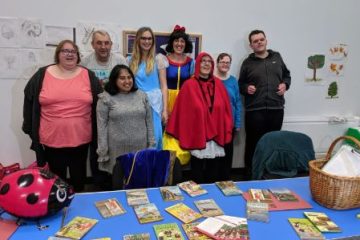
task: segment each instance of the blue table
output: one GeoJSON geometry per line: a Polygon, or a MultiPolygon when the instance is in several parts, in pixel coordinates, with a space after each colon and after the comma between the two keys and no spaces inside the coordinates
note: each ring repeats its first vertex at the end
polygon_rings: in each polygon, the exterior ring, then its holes
{"type": "MultiPolygon", "coordinates": [[[[89,193],[76,194],[71,204],[65,222],[66,223],[76,216],[95,218],[99,220],[95,227],[88,232],[83,239],[90,239],[104,237],[111,237],[111,239],[122,239],[123,235],[133,233],[149,232],[152,239],[156,239],[153,228],[153,224],[158,224],[176,222],[182,230],[181,222],[166,212],[165,208],[177,202],[164,202],[161,197],[159,190],[155,188],[147,190],[148,195],[151,202],[155,203],[165,220],[159,222],[144,224],[139,223],[132,208],[127,205],[126,196],[125,191],[120,191],[89,193]],[[103,219],[95,207],[93,202],[116,197],[126,210],[126,214],[106,219],[103,219]]],[[[327,233],[323,235],[328,239],[337,238],[348,236],[360,236],[360,219],[356,219],[356,214],[360,213],[360,209],[346,210],[337,211],[328,209],[319,205],[312,200],[309,187],[309,181],[308,177],[299,178],[259,181],[237,182],[238,187],[243,191],[247,191],[250,188],[259,188],[266,189],[272,187],[286,187],[294,191],[313,206],[313,209],[307,209],[307,211],[316,211],[325,212],[344,231],[341,233],[327,233]]],[[[299,239],[291,226],[288,222],[288,217],[302,218],[304,210],[289,210],[287,211],[280,211],[270,212],[270,223],[265,223],[252,221],[248,221],[250,236],[250,240],[276,239],[280,240],[299,239]]],[[[245,217],[246,213],[245,206],[245,202],[242,196],[225,197],[214,184],[206,184],[202,186],[208,191],[208,194],[192,198],[183,192],[184,198],[184,203],[196,210],[194,200],[213,198],[221,208],[226,215],[245,217]]],[[[12,235],[11,240],[37,239],[36,240],[46,239],[50,236],[54,235],[60,227],[62,215],[61,212],[54,216],[43,219],[40,224],[49,225],[48,229],[40,231],[36,228],[36,223],[28,221],[27,225],[20,226],[16,232],[12,235]]]]}

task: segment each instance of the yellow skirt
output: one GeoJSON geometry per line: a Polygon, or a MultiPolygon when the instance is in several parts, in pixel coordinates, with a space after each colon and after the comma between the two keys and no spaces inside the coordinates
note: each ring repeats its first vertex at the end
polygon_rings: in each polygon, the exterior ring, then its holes
{"type": "Polygon", "coordinates": [[[170,115],[173,109],[177,96],[179,92],[179,90],[175,89],[168,89],[168,106],[167,104],[168,114],[170,115]]]}
{"type": "Polygon", "coordinates": [[[179,142],[179,141],[170,135],[164,133],[163,138],[163,149],[165,150],[174,151],[176,152],[176,156],[179,160],[181,164],[181,165],[185,165],[190,162],[189,161],[191,156],[189,151],[184,150],[180,147],[179,142]]]}

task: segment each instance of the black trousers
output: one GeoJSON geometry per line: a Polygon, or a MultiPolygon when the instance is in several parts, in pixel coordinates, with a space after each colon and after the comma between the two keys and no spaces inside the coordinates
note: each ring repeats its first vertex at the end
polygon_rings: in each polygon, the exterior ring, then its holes
{"type": "Polygon", "coordinates": [[[69,167],[70,179],[70,183],[74,188],[75,192],[83,191],[86,178],[86,164],[89,144],[84,144],[77,147],[53,148],[54,147],[44,146],[45,158],[49,165],[50,171],[57,175],[64,180],[66,180],[67,170],[69,167]]]}
{"type": "Polygon", "coordinates": [[[230,173],[232,162],[232,157],[227,156],[223,157],[218,157],[211,159],[200,159],[191,155],[191,171],[192,179],[197,183],[213,183],[217,181],[230,180],[230,173]]]}
{"type": "Polygon", "coordinates": [[[269,110],[265,109],[266,110],[247,111],[245,114],[245,129],[246,133],[245,154],[245,167],[246,179],[251,179],[252,165],[252,161],[255,150],[257,143],[263,135],[269,132],[281,130],[282,125],[284,116],[284,109],[273,110],[269,110]]]}
{"type": "Polygon", "coordinates": [[[233,156],[233,142],[236,131],[234,130],[233,129],[231,142],[230,142],[224,146],[225,156],[220,159],[219,158],[218,169],[218,180],[216,181],[226,181],[231,179],[231,172],[233,156]]]}

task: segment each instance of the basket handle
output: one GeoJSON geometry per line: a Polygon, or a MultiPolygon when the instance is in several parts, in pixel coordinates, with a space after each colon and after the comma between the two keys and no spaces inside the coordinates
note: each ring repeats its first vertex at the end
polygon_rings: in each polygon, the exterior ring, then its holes
{"type": "Polygon", "coordinates": [[[360,149],[360,141],[355,138],[351,136],[341,136],[337,138],[331,143],[330,147],[326,155],[325,160],[328,161],[331,157],[333,150],[336,144],[337,143],[342,140],[349,140],[353,141],[360,149]]]}

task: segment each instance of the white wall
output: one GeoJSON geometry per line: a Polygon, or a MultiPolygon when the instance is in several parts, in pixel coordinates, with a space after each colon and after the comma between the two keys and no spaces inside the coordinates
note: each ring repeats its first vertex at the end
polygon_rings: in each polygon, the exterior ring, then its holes
{"type": "MultiPolygon", "coordinates": [[[[358,94],[360,87],[360,69],[356,58],[360,56],[360,34],[358,25],[359,19],[360,0],[303,0],[299,1],[285,0],[260,0],[256,1],[234,0],[223,1],[213,0],[152,1],[138,0],[129,1],[109,0],[105,1],[85,0],[64,0],[60,1],[38,0],[27,1],[11,0],[1,0],[0,17],[33,17],[42,19],[46,25],[70,26],[75,27],[78,21],[113,23],[119,24],[125,29],[136,29],[141,26],[150,26],[156,31],[171,31],[174,25],[178,24],[186,26],[188,32],[199,33],[203,35],[202,49],[213,54],[225,51],[233,54],[233,60],[232,73],[237,76],[241,62],[249,52],[247,37],[249,31],[256,28],[263,29],[267,33],[269,48],[280,51],[292,74],[292,85],[290,90],[286,95],[286,116],[360,115],[359,98],[358,94]],[[349,45],[350,52],[346,66],[345,76],[339,84],[339,99],[330,101],[325,99],[326,87],[310,87],[304,86],[304,72],[308,55],[312,53],[326,53],[328,47],[334,43],[345,43],[349,45]]],[[[27,81],[21,80],[6,80],[0,79],[0,108],[2,112],[0,120],[0,162],[6,165],[15,162],[19,162],[26,165],[35,159],[33,152],[29,150],[30,140],[21,132],[23,88],[27,81]]]]}

